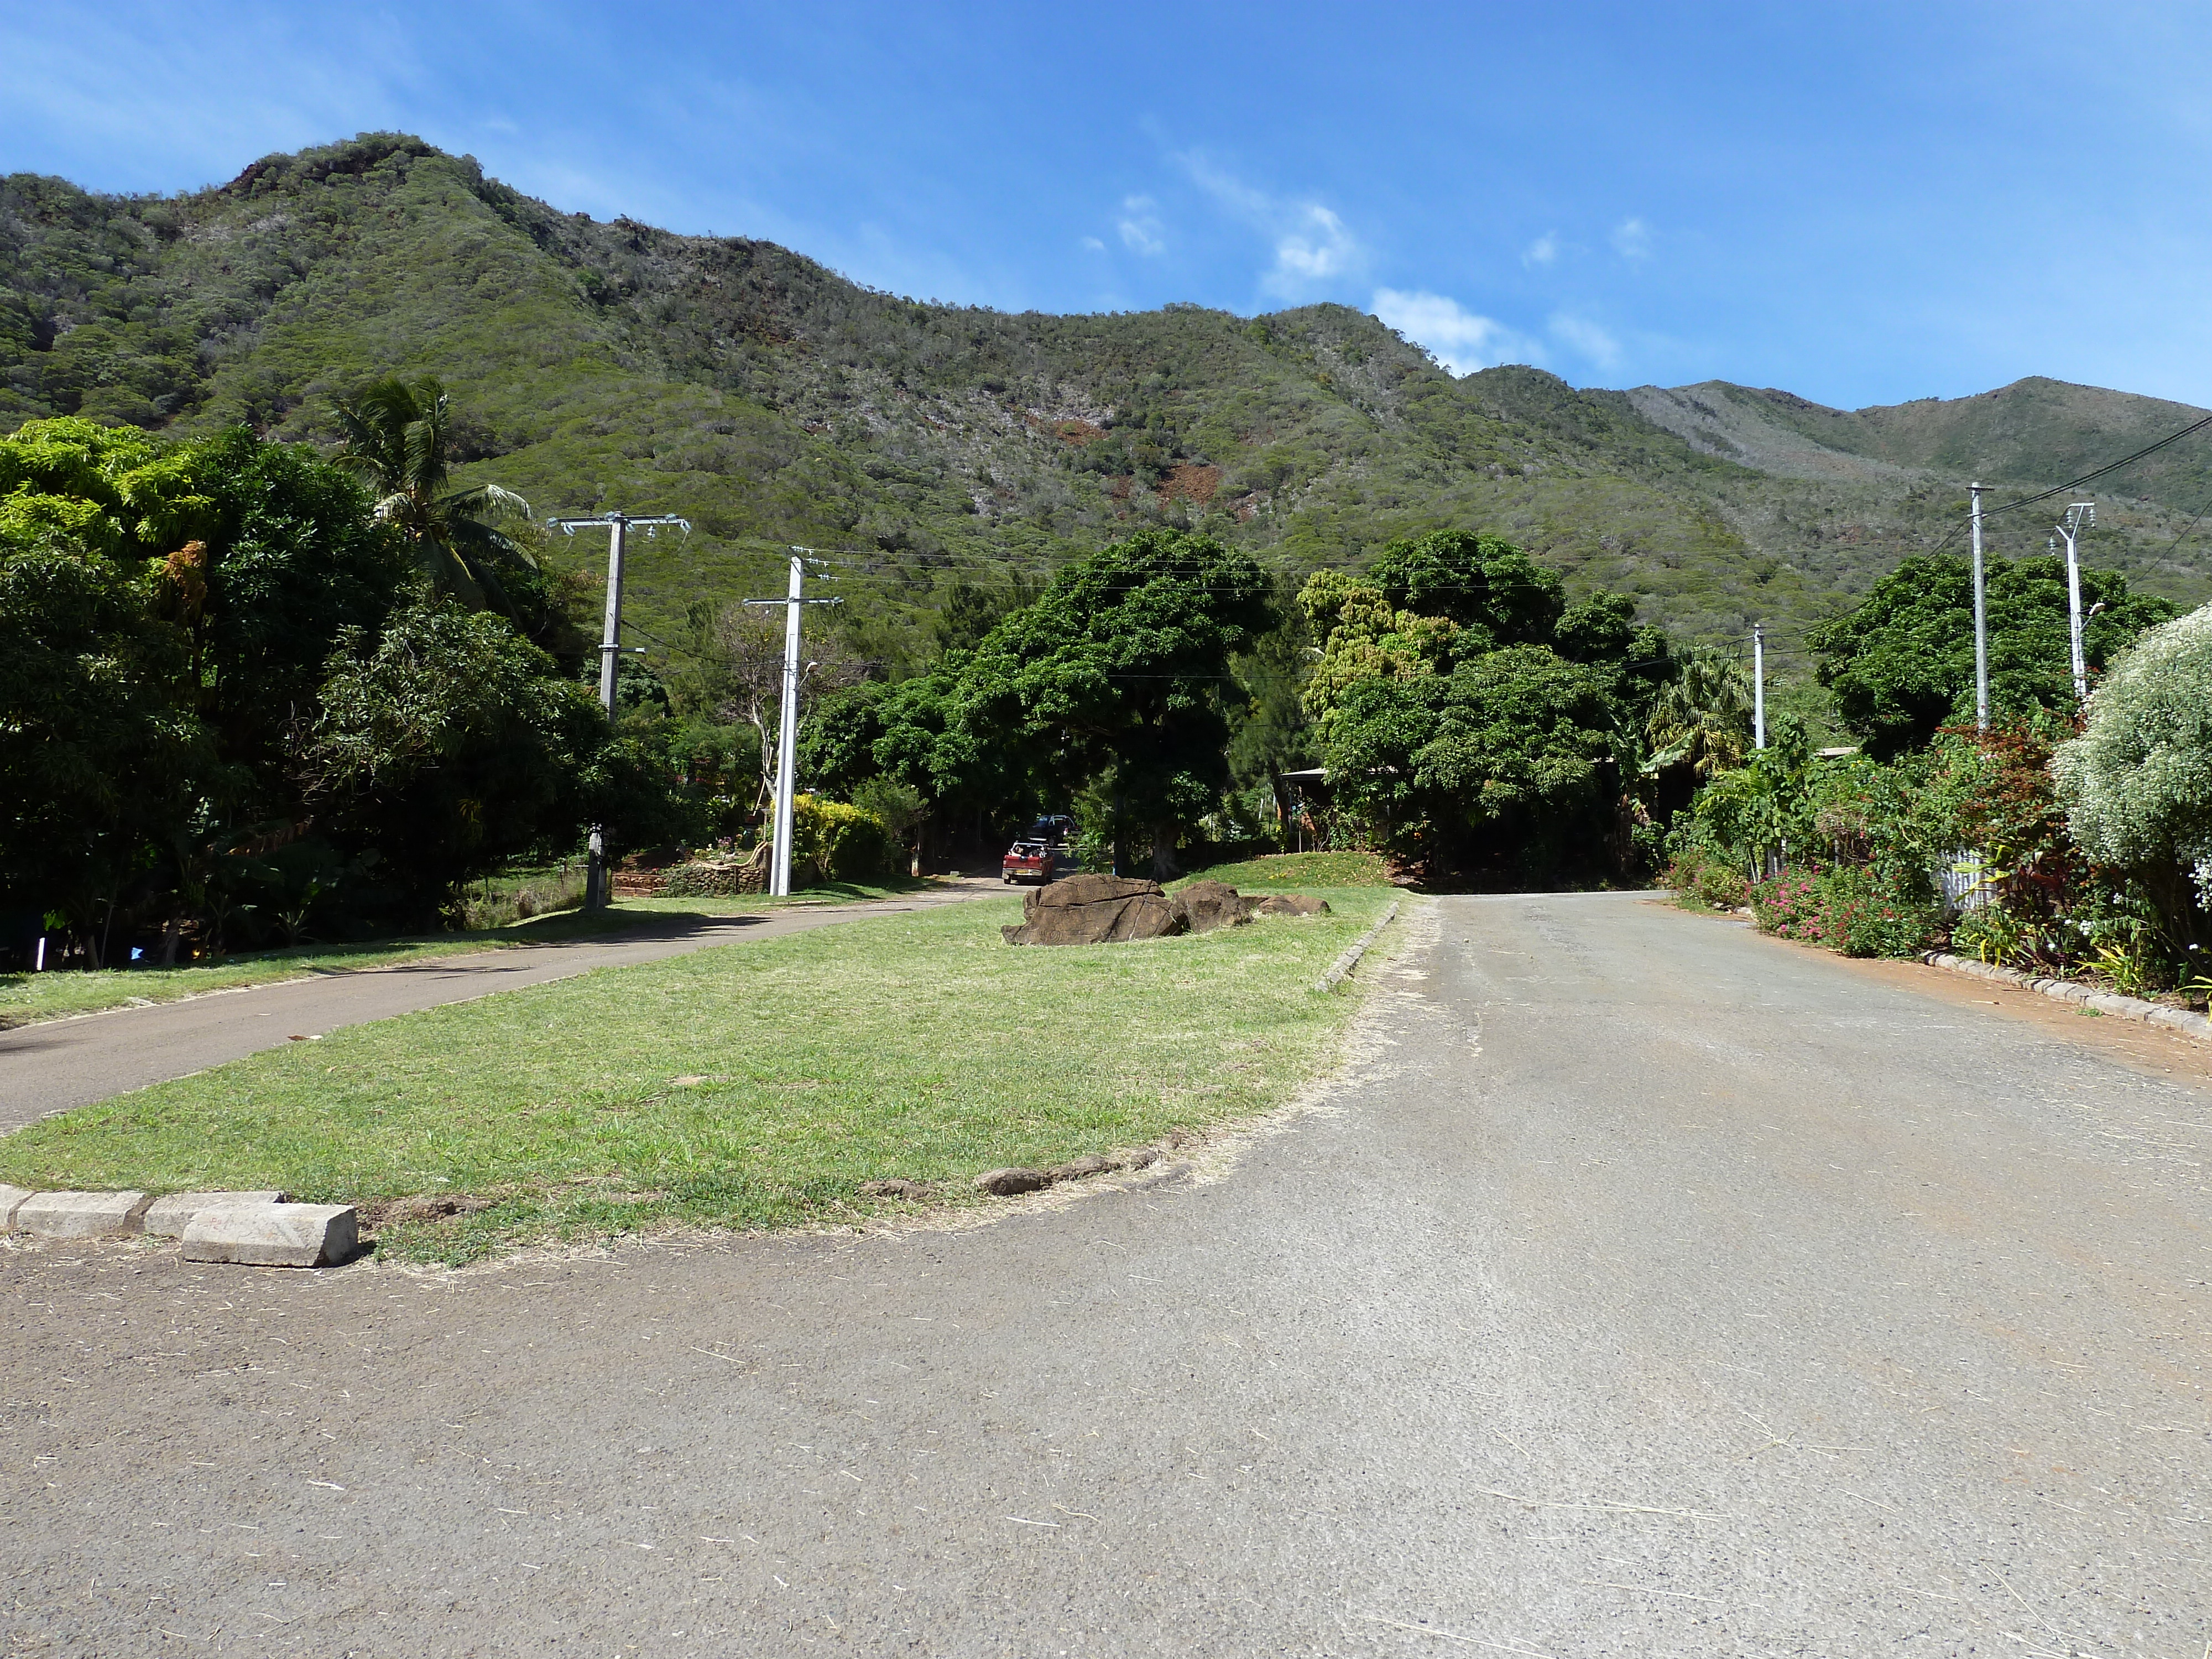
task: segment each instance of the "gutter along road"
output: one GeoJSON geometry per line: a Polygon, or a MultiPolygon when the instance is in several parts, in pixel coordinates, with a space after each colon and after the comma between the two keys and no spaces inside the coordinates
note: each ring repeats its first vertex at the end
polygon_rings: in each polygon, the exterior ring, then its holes
{"type": "Polygon", "coordinates": [[[8,1590],[0,1631],[62,1651],[175,1651],[1376,1655],[2203,1655],[2212,1638],[2212,1065],[2198,1044],[1915,968],[1848,963],[1630,895],[1448,899],[1414,908],[1375,977],[1348,1072],[1319,1103],[1215,1163],[1087,1195],[1010,1203],[992,1224],[647,1243],[431,1277],[370,1263],[319,1275],[196,1267],[150,1249],[51,1243],[0,1249],[8,1590]]]}

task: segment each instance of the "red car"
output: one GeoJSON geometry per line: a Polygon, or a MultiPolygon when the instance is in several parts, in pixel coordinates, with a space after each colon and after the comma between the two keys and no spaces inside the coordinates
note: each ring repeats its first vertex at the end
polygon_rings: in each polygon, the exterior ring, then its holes
{"type": "Polygon", "coordinates": [[[1008,884],[1032,881],[1043,884],[1054,880],[1066,856],[1059,849],[1041,842],[1022,841],[1015,842],[1002,859],[1002,880],[1008,884]]]}

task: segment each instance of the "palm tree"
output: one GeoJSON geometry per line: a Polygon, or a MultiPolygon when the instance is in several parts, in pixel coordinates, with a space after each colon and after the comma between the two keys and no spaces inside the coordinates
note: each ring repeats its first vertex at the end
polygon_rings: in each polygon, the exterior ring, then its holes
{"type": "Polygon", "coordinates": [[[1647,732],[1654,749],[1654,767],[1687,763],[1702,782],[1717,771],[1742,765],[1751,744],[1753,690],[1742,667],[1713,647],[1698,646],[1686,653],[1678,674],[1661,689],[1649,716],[1647,732]]]}
{"type": "Polygon", "coordinates": [[[401,530],[433,586],[479,608],[495,609],[514,619],[515,608],[498,579],[495,567],[507,558],[534,568],[535,560],[495,526],[504,521],[532,516],[526,500],[494,483],[448,493],[447,447],[452,415],[450,398],[437,378],[424,376],[411,385],[392,375],[368,386],[354,400],[335,399],[335,412],[346,442],[338,461],[368,477],[379,494],[374,515],[401,530]]]}

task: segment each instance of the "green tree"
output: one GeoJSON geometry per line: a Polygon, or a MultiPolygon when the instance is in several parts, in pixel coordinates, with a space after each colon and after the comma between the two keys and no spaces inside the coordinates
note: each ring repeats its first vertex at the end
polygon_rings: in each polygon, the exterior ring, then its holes
{"type": "Polygon", "coordinates": [[[1200,535],[1157,529],[1143,531],[1062,569],[1036,603],[1008,617],[961,665],[956,722],[970,743],[994,729],[1021,738],[1032,775],[1066,797],[1095,779],[1112,799],[1117,869],[1129,867],[1132,838],[1149,842],[1152,872],[1161,879],[1175,873],[1180,836],[1217,806],[1230,775],[1224,751],[1243,696],[1231,672],[1233,658],[1277,624],[1267,575],[1250,556],[1200,535]]]}
{"type": "Polygon", "coordinates": [[[329,818],[334,838],[350,850],[374,853],[394,886],[395,908],[416,919],[447,907],[461,884],[539,844],[572,845],[594,807],[609,810],[593,792],[620,786],[624,761],[609,757],[605,780],[592,776],[609,738],[605,714],[587,688],[560,674],[551,658],[517,635],[505,620],[442,600],[412,605],[393,614],[380,635],[351,629],[341,638],[319,692],[319,714],[300,746],[299,766],[311,802],[329,818]]]}
{"type": "MultiPolygon", "coordinates": [[[[1909,556],[1852,611],[1808,633],[1808,643],[1821,659],[1816,678],[1831,692],[1838,717],[1876,759],[1926,745],[1943,724],[1974,718],[1974,658],[1971,562],[1954,555],[1909,556]]],[[[2054,557],[1987,560],[1985,580],[1992,714],[2074,711],[2063,562],[2054,557]]],[[[2084,568],[2081,573],[2087,662],[2094,672],[2144,631],[2176,613],[2169,600],[2131,593],[2119,572],[2084,568]]]]}
{"type": "Polygon", "coordinates": [[[345,629],[379,629],[410,583],[408,562],[396,532],[372,518],[369,498],[357,480],[307,446],[266,443],[235,428],[180,452],[204,508],[198,511],[195,538],[167,554],[156,573],[155,606],[185,630],[191,654],[191,701],[216,738],[222,759],[234,772],[235,811],[257,819],[296,815],[297,793],[284,769],[288,735],[312,706],[330,653],[345,629]]]}
{"type": "Polygon", "coordinates": [[[143,574],[61,538],[0,549],[0,793],[9,803],[0,816],[0,910],[26,911],[36,921],[52,910],[70,917],[94,964],[100,963],[116,907],[174,826],[184,822],[213,759],[206,730],[174,692],[187,660],[178,631],[152,617],[143,574]]]}
{"type": "Polygon", "coordinates": [[[1017,570],[1004,586],[987,586],[960,580],[949,591],[932,630],[941,651],[973,650],[1006,617],[1034,603],[1042,592],[1041,586],[1017,570]]]}
{"type": "Polygon", "coordinates": [[[1466,649],[1492,649],[1516,644],[1553,645],[1557,628],[1567,608],[1564,585],[1555,574],[1536,564],[1521,549],[1496,537],[1464,530],[1440,530],[1420,537],[1389,542],[1364,574],[1366,581],[1380,590],[1393,610],[1446,619],[1483,637],[1466,649]]]}
{"type": "Polygon", "coordinates": [[[9,805],[0,826],[0,906],[30,915],[34,928],[52,910],[70,917],[93,961],[100,961],[118,906],[148,874],[201,793],[217,786],[221,768],[193,695],[193,660],[185,629],[158,613],[163,562],[154,556],[206,529],[213,514],[190,455],[129,428],[110,428],[83,418],[29,422],[0,443],[0,796],[9,805]]]}
{"type": "Polygon", "coordinates": [[[1335,707],[1324,754],[1339,806],[1363,818],[1390,850],[1439,872],[1478,868],[1526,880],[1603,864],[1620,781],[1633,754],[1605,675],[1589,665],[1570,662],[1546,647],[1522,645],[1475,654],[1445,675],[1370,678],[1350,687],[1335,707]]]}
{"type": "Polygon", "coordinates": [[[458,490],[449,489],[453,413],[449,395],[435,378],[425,376],[410,385],[395,375],[372,383],[352,399],[335,399],[334,411],[345,443],[338,460],[371,481],[377,494],[374,514],[398,529],[434,587],[473,606],[492,608],[517,621],[525,619],[508,588],[519,575],[526,580],[538,575],[536,561],[498,526],[531,517],[528,501],[498,485],[487,483],[458,490]]]}

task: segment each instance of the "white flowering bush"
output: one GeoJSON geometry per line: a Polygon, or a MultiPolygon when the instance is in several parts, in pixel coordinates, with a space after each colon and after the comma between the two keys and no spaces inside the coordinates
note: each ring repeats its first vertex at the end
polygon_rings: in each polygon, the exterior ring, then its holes
{"type": "Polygon", "coordinates": [[[2054,766],[2071,834],[2090,860],[2132,875],[2163,914],[2170,940],[2185,952],[2203,930],[2212,877],[2212,605],[2152,629],[2114,662],[2088,702],[2083,734],[2058,747],[2054,766]]]}

